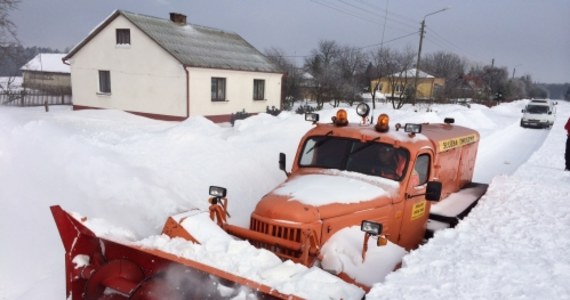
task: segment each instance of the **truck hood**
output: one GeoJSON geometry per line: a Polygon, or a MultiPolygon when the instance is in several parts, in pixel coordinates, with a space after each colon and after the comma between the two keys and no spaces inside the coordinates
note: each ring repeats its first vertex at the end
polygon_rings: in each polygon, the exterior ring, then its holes
{"type": "Polygon", "coordinates": [[[352,172],[333,170],[329,170],[316,173],[297,174],[292,176],[286,181],[277,187],[271,192],[263,197],[256,207],[255,214],[267,218],[302,223],[306,223],[337,216],[388,204],[399,189],[399,183],[391,180],[364,175],[352,172]]]}

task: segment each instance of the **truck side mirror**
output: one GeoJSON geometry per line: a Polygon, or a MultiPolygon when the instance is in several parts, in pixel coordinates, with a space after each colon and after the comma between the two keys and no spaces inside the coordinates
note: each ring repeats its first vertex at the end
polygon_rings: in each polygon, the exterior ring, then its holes
{"type": "Polygon", "coordinates": [[[279,169],[286,173],[285,174],[288,178],[289,174],[285,169],[286,163],[286,155],[283,153],[279,153],[279,169]]]}
{"type": "Polygon", "coordinates": [[[429,201],[439,201],[441,197],[442,189],[442,183],[437,181],[429,181],[427,184],[425,198],[429,201]]]}

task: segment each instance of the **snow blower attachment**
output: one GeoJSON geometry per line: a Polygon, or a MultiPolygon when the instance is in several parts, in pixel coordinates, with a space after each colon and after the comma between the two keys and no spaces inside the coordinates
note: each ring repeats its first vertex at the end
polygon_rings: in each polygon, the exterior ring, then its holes
{"type": "MultiPolygon", "coordinates": [[[[210,186],[209,211],[200,213],[213,228],[225,236],[229,234],[273,253],[284,261],[290,260],[310,268],[317,265],[348,282],[356,284],[365,290],[397,267],[405,252],[417,248],[437,230],[455,226],[471,209],[486,191],[487,185],[472,182],[479,140],[479,132],[454,124],[452,118],[436,124],[421,123],[390,126],[390,116],[381,113],[376,120],[367,117],[371,109],[363,102],[357,106],[358,122],[350,123],[347,110],[339,110],[330,123],[319,123],[319,114],[306,114],[305,119],[315,125],[301,139],[290,172],[286,172],[286,155],[279,154],[279,169],[286,173],[286,180],[259,200],[250,217],[249,229],[230,224],[226,188],[210,186]],[[369,247],[369,239],[376,240],[377,247],[369,247]],[[375,270],[361,275],[358,270],[375,270]]],[[[80,221],[55,205],[52,210],[65,247],[67,288],[68,299],[215,299],[235,296],[226,290],[248,289],[259,298],[293,298],[265,285],[192,260],[154,249],[145,248],[133,243],[121,243],[97,236],[80,221]],[[172,280],[168,276],[173,268],[183,280],[172,280]]],[[[192,211],[167,218],[163,232],[172,239],[180,238],[199,245],[202,238],[192,223],[197,219],[192,211]]]]}
{"type": "Polygon", "coordinates": [[[282,294],[267,286],[195,261],[183,258],[161,251],[117,242],[97,236],[79,221],[59,206],[52,206],[51,210],[56,223],[65,248],[66,282],[67,299],[135,299],[155,300],[164,299],[226,299],[234,297],[244,289],[259,299],[300,299],[295,296],[282,294]]]}

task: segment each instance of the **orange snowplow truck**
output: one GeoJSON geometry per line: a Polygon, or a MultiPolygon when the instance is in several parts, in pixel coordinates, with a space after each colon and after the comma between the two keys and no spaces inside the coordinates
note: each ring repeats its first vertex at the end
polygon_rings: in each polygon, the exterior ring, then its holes
{"type": "MultiPolygon", "coordinates": [[[[350,123],[346,111],[341,108],[329,123],[319,123],[319,114],[306,114],[305,119],[315,125],[301,140],[290,172],[286,172],[286,157],[282,152],[279,157],[279,166],[287,175],[287,179],[260,200],[251,216],[249,229],[228,223],[228,202],[225,188],[210,186],[210,218],[231,235],[247,240],[253,245],[270,250],[281,258],[312,266],[321,259],[320,252],[324,244],[336,233],[345,228],[360,226],[365,233],[365,241],[362,254],[364,259],[368,236],[378,236],[379,245],[389,241],[408,250],[418,248],[436,229],[455,226],[460,219],[467,214],[486,189],[486,185],[472,183],[479,138],[477,131],[453,124],[453,118],[438,124],[390,124],[388,115],[382,114],[373,122],[369,121],[369,106],[363,103],[357,106],[358,122],[350,123]]],[[[104,287],[117,290],[130,299],[153,299],[142,297],[151,285],[161,285],[160,280],[152,280],[166,263],[177,263],[206,276],[214,276],[255,290],[264,297],[289,298],[268,287],[186,260],[157,251],[117,244],[95,236],[59,207],[55,205],[52,209],[66,249],[67,291],[75,299],[81,299],[78,294],[90,299],[100,299],[104,287]],[[97,261],[79,270],[70,262],[79,253],[95,256],[91,252],[99,254],[90,261],[97,261]],[[125,267],[109,266],[112,260],[124,261],[125,266],[142,270],[131,276],[125,267]]],[[[167,219],[163,232],[172,237],[179,237],[198,242],[184,227],[180,218],[167,219]]],[[[206,294],[198,294],[194,297],[204,298],[206,294]]],[[[340,276],[350,282],[351,278],[340,276]]]]}
{"type": "MultiPolygon", "coordinates": [[[[486,185],[472,183],[474,169],[479,140],[478,132],[469,128],[453,125],[454,119],[447,119],[441,124],[397,124],[392,128],[387,114],[381,114],[374,125],[368,122],[369,106],[364,103],[356,107],[361,122],[349,123],[346,110],[340,109],[330,123],[319,123],[319,114],[306,114],[305,119],[314,123],[315,127],[304,135],[300,142],[291,172],[285,171],[286,157],[282,152],[279,159],[279,168],[287,173],[287,180],[261,199],[251,217],[249,230],[228,224],[224,216],[226,204],[219,205],[211,209],[220,226],[231,234],[248,240],[258,247],[266,248],[284,259],[289,259],[310,266],[319,258],[319,250],[337,231],[350,226],[362,226],[370,224],[381,224],[381,235],[396,244],[408,250],[418,247],[426,237],[439,228],[455,226],[460,218],[464,217],[486,190],[486,185]],[[459,194],[462,189],[474,190],[476,195],[455,197],[455,203],[441,203],[443,208],[430,214],[432,204],[455,193],[459,194]],[[359,192],[351,188],[361,189],[366,188],[361,182],[377,187],[376,194],[363,193],[363,198],[359,198],[359,192]],[[428,229],[428,221],[434,224],[428,229]]],[[[211,187],[211,195],[219,195],[218,199],[225,199],[225,188],[211,187]]]]}

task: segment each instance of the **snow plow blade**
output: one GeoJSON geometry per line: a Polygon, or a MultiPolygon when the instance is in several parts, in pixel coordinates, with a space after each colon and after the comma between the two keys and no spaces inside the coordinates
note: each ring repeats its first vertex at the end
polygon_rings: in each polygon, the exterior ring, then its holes
{"type": "Polygon", "coordinates": [[[135,245],[129,245],[96,236],[91,230],[59,206],[50,207],[65,249],[66,299],[215,299],[233,298],[244,292],[258,299],[300,299],[295,296],[280,293],[270,287],[198,262],[153,249],[148,249],[135,245]]]}

